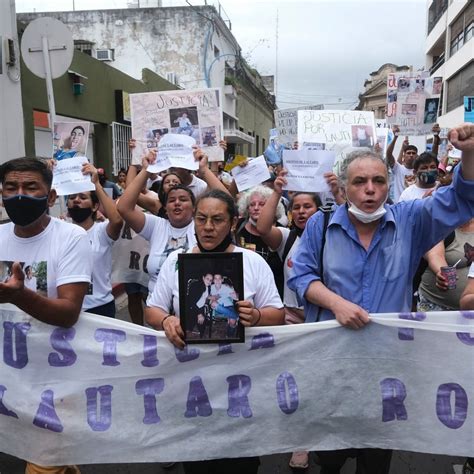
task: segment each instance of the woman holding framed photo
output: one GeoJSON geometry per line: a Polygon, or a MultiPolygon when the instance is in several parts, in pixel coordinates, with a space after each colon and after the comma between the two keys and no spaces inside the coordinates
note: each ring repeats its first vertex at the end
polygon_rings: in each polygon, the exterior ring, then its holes
{"type": "MultiPolygon", "coordinates": [[[[196,232],[197,245],[186,252],[198,254],[203,253],[210,254],[214,252],[241,253],[243,260],[244,299],[235,302],[240,322],[243,326],[267,326],[283,324],[284,318],[283,305],[277,291],[271,270],[262,257],[256,253],[246,249],[236,247],[232,241],[232,230],[237,221],[237,212],[233,199],[227,194],[217,189],[203,194],[197,202],[194,220],[196,232]]],[[[145,314],[148,324],[157,329],[163,330],[172,344],[181,349],[185,346],[185,335],[179,319],[180,311],[179,283],[177,263],[179,254],[185,251],[180,250],[170,255],[163,265],[155,287],[148,300],[145,314]]],[[[184,463],[185,474],[212,472],[240,473],[257,473],[259,464],[258,456],[249,458],[229,459],[189,462],[184,463]]]]}

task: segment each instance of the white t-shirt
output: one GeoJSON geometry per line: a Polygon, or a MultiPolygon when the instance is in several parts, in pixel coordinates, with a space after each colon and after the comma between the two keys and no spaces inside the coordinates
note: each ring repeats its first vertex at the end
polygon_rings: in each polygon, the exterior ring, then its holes
{"type": "Polygon", "coordinates": [[[393,182],[392,186],[393,190],[393,198],[395,204],[399,201],[400,196],[405,188],[405,176],[409,176],[413,175],[413,169],[408,169],[403,165],[395,161],[395,165],[392,169],[393,178],[393,182]]]}
{"type": "MultiPolygon", "coordinates": [[[[243,248],[235,247],[234,252],[241,252],[243,256],[244,286],[244,296],[245,300],[250,301],[256,308],[269,307],[281,308],[283,306],[276,287],[273,274],[270,268],[263,258],[255,252],[243,248]]],[[[154,289],[147,301],[147,306],[158,307],[166,311],[170,311],[172,304],[175,315],[179,316],[179,289],[177,265],[178,254],[183,252],[183,250],[178,250],[170,255],[163,265],[154,289]]]]}
{"type": "Polygon", "coordinates": [[[195,246],[196,242],[194,226],[194,221],[182,228],[176,228],[172,226],[168,220],[154,215],[145,214],[145,224],[139,235],[150,242],[150,250],[148,260],[146,265],[150,278],[148,285],[149,292],[153,291],[160,270],[167,257],[176,250],[182,249],[186,250],[195,246]]]}
{"type": "Polygon", "coordinates": [[[470,267],[469,269],[468,278],[474,278],[474,262],[473,262],[470,267]]]}
{"type": "Polygon", "coordinates": [[[112,248],[115,241],[108,236],[107,230],[108,221],[105,222],[95,223],[87,232],[92,248],[92,256],[94,264],[92,270],[92,283],[90,288],[93,292],[85,296],[82,308],[84,310],[94,308],[108,303],[114,300],[112,292],[111,274],[112,270],[112,248]]]}
{"type": "MultiPolygon", "coordinates": [[[[291,308],[302,308],[298,303],[296,293],[287,287],[287,282],[290,277],[293,276],[293,268],[292,257],[295,253],[299,245],[300,238],[297,236],[283,263],[284,283],[284,294],[283,301],[285,306],[291,308]]],[[[291,231],[287,228],[278,228],[282,234],[282,240],[278,248],[275,249],[281,260],[283,257],[283,253],[289,236],[291,231]]]]}
{"type": "Polygon", "coordinates": [[[52,217],[46,228],[38,235],[27,238],[22,238],[15,235],[13,222],[0,225],[0,273],[2,273],[2,281],[8,278],[8,272],[11,262],[17,261],[23,264],[23,269],[31,265],[33,276],[36,280],[36,292],[48,298],[57,298],[57,287],[66,284],[84,282],[91,283],[92,258],[90,244],[86,232],[78,226],[52,217]]]}
{"type": "Polygon", "coordinates": [[[191,183],[187,186],[193,193],[196,199],[198,199],[201,195],[205,193],[207,189],[207,183],[203,180],[194,175],[192,175],[192,179],[191,183]]]}
{"type": "Polygon", "coordinates": [[[399,198],[398,202],[405,201],[407,201],[419,199],[423,199],[426,193],[433,189],[434,188],[422,188],[418,187],[416,183],[407,187],[402,193],[399,198]]]}

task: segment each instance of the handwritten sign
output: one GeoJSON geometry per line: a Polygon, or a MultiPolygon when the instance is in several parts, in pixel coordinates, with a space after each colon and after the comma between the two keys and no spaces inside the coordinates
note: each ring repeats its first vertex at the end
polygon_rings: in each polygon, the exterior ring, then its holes
{"type": "Polygon", "coordinates": [[[0,337],[3,349],[0,355],[0,440],[2,452],[43,465],[104,463],[185,461],[229,457],[254,456],[303,450],[335,450],[349,447],[382,448],[472,457],[474,425],[474,368],[472,363],[474,312],[457,312],[371,315],[372,323],[358,332],[339,327],[336,321],[288,326],[246,328],[246,342],[242,344],[205,345],[176,350],[161,332],[120,321],[84,313],[73,328],[61,328],[41,323],[11,306],[1,305],[0,337]]]}
{"type": "Polygon", "coordinates": [[[371,147],[375,146],[376,136],[374,118],[373,112],[361,111],[337,110],[313,111],[306,110],[302,111],[298,111],[298,143],[300,149],[321,150],[335,151],[336,157],[337,166],[345,157],[350,152],[361,147],[371,147]]]}
{"type": "Polygon", "coordinates": [[[293,149],[295,143],[298,139],[298,130],[297,126],[298,122],[298,110],[321,110],[325,107],[322,105],[315,105],[313,106],[307,106],[296,108],[279,109],[274,111],[275,124],[278,131],[279,141],[286,149],[293,149]]]}
{"type": "Polygon", "coordinates": [[[157,148],[159,141],[168,133],[179,134],[194,138],[197,145],[205,149],[210,161],[223,161],[225,152],[219,147],[219,142],[222,138],[223,130],[223,118],[222,114],[220,89],[213,88],[198,90],[183,90],[130,94],[130,103],[132,119],[132,135],[136,140],[136,146],[133,151],[132,164],[140,164],[142,156],[151,148],[157,148]]]}

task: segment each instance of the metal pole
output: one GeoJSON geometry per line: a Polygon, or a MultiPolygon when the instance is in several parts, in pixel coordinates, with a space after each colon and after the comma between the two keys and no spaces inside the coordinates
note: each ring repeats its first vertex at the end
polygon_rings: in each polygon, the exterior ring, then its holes
{"type": "Polygon", "coordinates": [[[54,96],[52,80],[51,66],[49,54],[49,47],[48,40],[47,36],[42,36],[42,48],[45,70],[45,75],[47,94],[48,103],[49,107],[50,119],[50,124],[52,128],[56,118],[54,96]]]}

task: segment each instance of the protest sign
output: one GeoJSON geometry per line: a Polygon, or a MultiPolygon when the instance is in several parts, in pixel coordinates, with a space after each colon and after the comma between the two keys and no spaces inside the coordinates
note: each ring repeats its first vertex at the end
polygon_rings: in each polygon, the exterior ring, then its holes
{"type": "Polygon", "coordinates": [[[273,166],[281,164],[282,160],[282,154],[284,147],[280,142],[279,137],[278,129],[271,129],[269,132],[269,144],[265,150],[263,154],[266,161],[268,165],[272,165],[273,166]]]}
{"type": "Polygon", "coordinates": [[[199,163],[194,158],[192,146],[196,143],[193,137],[182,135],[168,133],[160,141],[158,145],[158,151],[156,161],[147,168],[150,173],[158,173],[171,167],[177,167],[192,170],[197,170],[199,167],[199,163]]]}
{"type": "Polygon", "coordinates": [[[390,125],[388,125],[386,119],[375,119],[376,133],[377,142],[380,149],[382,153],[382,157],[385,159],[386,155],[386,151],[388,146],[393,139],[393,133],[391,130],[390,125]]]}
{"type": "Polygon", "coordinates": [[[194,138],[197,145],[203,148],[211,161],[223,161],[224,153],[218,142],[222,139],[223,129],[223,119],[221,105],[220,89],[212,88],[199,90],[183,90],[130,94],[130,101],[132,121],[132,135],[136,140],[136,146],[133,150],[132,159],[132,164],[140,164],[141,157],[151,148],[156,148],[162,137],[169,133],[180,134],[194,138]]]}
{"type": "Polygon", "coordinates": [[[265,160],[263,156],[260,156],[256,158],[249,158],[246,166],[238,166],[233,168],[231,172],[239,192],[243,191],[259,184],[267,180],[271,177],[265,160]]]}
{"type": "Polygon", "coordinates": [[[89,135],[90,122],[68,122],[56,121],[53,125],[53,157],[59,161],[64,159],[71,158],[75,156],[85,156],[86,152],[89,135]]]}
{"type": "Polygon", "coordinates": [[[92,183],[90,175],[84,175],[82,172],[82,165],[89,162],[86,157],[81,156],[81,157],[68,158],[68,159],[57,162],[53,170],[53,181],[52,186],[56,191],[59,196],[61,196],[95,190],[95,185],[92,183]]]}
{"type": "Polygon", "coordinates": [[[328,172],[332,172],[335,160],[335,153],[330,151],[303,150],[284,150],[283,155],[283,164],[288,173],[286,177],[288,183],[283,189],[291,191],[316,192],[328,192],[330,189],[323,175],[328,172]]]}
{"type": "Polygon", "coordinates": [[[248,160],[248,157],[247,157],[243,155],[236,155],[232,157],[231,158],[231,159],[226,162],[225,164],[224,171],[229,172],[237,166],[238,166],[248,160]]]}
{"type": "Polygon", "coordinates": [[[464,122],[474,122],[474,96],[467,96],[465,97],[464,98],[464,122]]]}
{"type": "Polygon", "coordinates": [[[373,322],[358,332],[339,327],[336,321],[286,326],[246,328],[246,342],[242,344],[212,344],[178,350],[169,343],[162,332],[83,312],[74,328],[61,328],[42,323],[9,305],[1,305],[1,337],[3,348],[0,358],[0,443],[3,452],[43,465],[184,461],[274,454],[300,450],[316,451],[349,448],[380,448],[472,457],[474,442],[474,361],[474,312],[438,312],[370,315],[373,322]]]}
{"type": "Polygon", "coordinates": [[[138,283],[147,288],[149,279],[147,268],[147,264],[149,253],[149,242],[132,230],[128,224],[124,224],[119,238],[112,247],[112,270],[111,281],[114,283],[138,283]]]}
{"type": "Polygon", "coordinates": [[[428,71],[424,72],[412,72],[392,73],[388,75],[387,82],[387,111],[386,115],[387,123],[391,125],[398,125],[400,128],[400,133],[406,135],[426,135],[430,133],[433,125],[437,121],[440,98],[442,87],[442,77],[430,77],[428,71]]]}
{"type": "Polygon", "coordinates": [[[376,137],[374,117],[374,113],[365,111],[333,110],[318,111],[302,110],[298,111],[298,143],[300,149],[327,150],[336,152],[336,165],[338,166],[348,153],[360,147],[373,147],[375,143],[376,137]]]}
{"type": "Polygon", "coordinates": [[[297,125],[298,123],[298,110],[321,110],[325,107],[321,105],[307,106],[296,108],[279,109],[274,111],[275,125],[278,133],[280,144],[287,149],[293,149],[295,143],[298,139],[297,125]]]}

